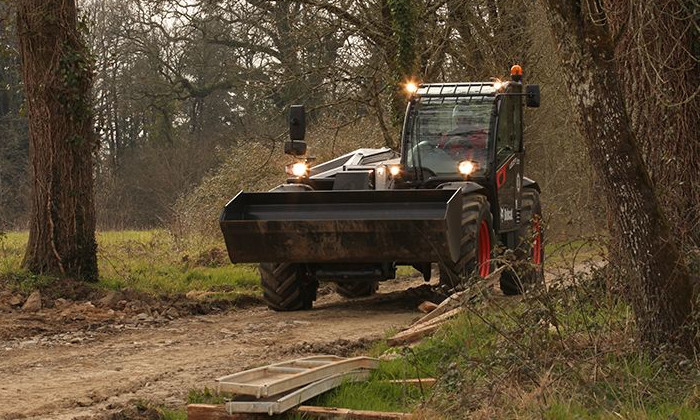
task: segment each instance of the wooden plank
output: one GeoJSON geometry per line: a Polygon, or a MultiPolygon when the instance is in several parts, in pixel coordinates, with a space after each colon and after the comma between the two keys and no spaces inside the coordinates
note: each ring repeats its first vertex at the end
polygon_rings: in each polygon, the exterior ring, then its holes
{"type": "Polygon", "coordinates": [[[356,410],[341,408],[311,406],[300,406],[291,412],[302,414],[309,417],[321,418],[342,419],[371,420],[384,420],[407,419],[412,417],[411,413],[393,412],[385,412],[361,410],[356,410]]]}
{"type": "Polygon", "coordinates": [[[482,293],[482,291],[492,287],[500,278],[501,272],[507,267],[501,266],[485,278],[478,284],[479,288],[475,292],[472,288],[454,293],[442,302],[433,310],[412,324],[411,327],[424,323],[452,309],[461,305],[464,300],[468,300],[482,293]],[[469,295],[469,298],[463,299],[464,295],[469,295]]]}
{"type": "Polygon", "coordinates": [[[477,284],[477,290],[469,289],[452,294],[433,310],[412,324],[405,330],[398,333],[387,340],[388,344],[393,346],[410,343],[418,340],[434,332],[438,327],[449,319],[464,311],[463,303],[479,295],[485,290],[493,286],[499,280],[501,272],[506,268],[502,266],[489,275],[481,282],[477,284]]]}
{"type": "Polygon", "coordinates": [[[439,305],[436,304],[430,301],[423,301],[422,303],[418,305],[418,309],[422,312],[427,314],[438,308],[439,305]]]}
{"type": "MultiPolygon", "coordinates": [[[[288,361],[277,363],[273,365],[264,366],[225,376],[217,379],[222,381],[233,380],[240,382],[251,382],[260,378],[265,378],[270,376],[268,370],[271,366],[278,367],[298,367],[295,364],[301,361],[319,361],[325,364],[344,360],[348,359],[337,356],[313,356],[305,358],[290,360],[288,361]]],[[[300,367],[301,369],[308,369],[308,367],[300,367]]]]}
{"type": "Polygon", "coordinates": [[[431,334],[437,330],[442,324],[434,324],[410,330],[408,330],[394,336],[387,340],[388,345],[394,346],[411,343],[416,341],[426,336],[431,334]]]}
{"type": "Polygon", "coordinates": [[[267,414],[262,415],[260,414],[230,414],[227,412],[224,404],[189,404],[187,407],[187,416],[188,420],[257,420],[270,419],[267,414]]]}
{"type": "Polygon", "coordinates": [[[433,378],[414,378],[410,379],[387,380],[386,383],[400,385],[414,386],[417,387],[431,388],[437,383],[437,379],[433,378]]]}
{"type": "MultiPolygon", "coordinates": [[[[367,420],[380,420],[411,419],[410,413],[393,412],[382,412],[362,410],[357,410],[329,407],[307,406],[300,406],[288,412],[300,414],[313,418],[319,418],[367,420]]],[[[211,405],[209,404],[191,404],[187,406],[188,420],[261,420],[271,418],[266,414],[257,414],[243,413],[229,414],[224,404],[211,405]]]]}
{"type": "Polygon", "coordinates": [[[270,415],[282,413],[300,404],[305,401],[347,382],[356,382],[366,380],[369,376],[369,370],[354,371],[336,374],[307,385],[299,389],[274,400],[271,397],[266,400],[248,401],[232,401],[225,404],[227,412],[231,414],[238,413],[266,413],[270,415]]]}
{"type": "Polygon", "coordinates": [[[291,373],[296,373],[303,372],[309,370],[306,368],[283,367],[282,366],[276,367],[278,366],[271,366],[267,368],[269,372],[291,373]]]}
{"type": "Polygon", "coordinates": [[[237,394],[252,395],[258,398],[276,395],[311,383],[332,375],[347,372],[358,369],[375,369],[378,365],[378,359],[366,357],[345,358],[334,356],[312,356],[245,371],[216,379],[218,392],[225,391],[237,394]],[[297,372],[275,370],[279,368],[298,368],[304,365],[309,365],[310,367],[297,372]]]}
{"type": "Polygon", "coordinates": [[[299,360],[301,361],[294,362],[292,363],[296,366],[302,366],[306,368],[312,367],[310,368],[317,367],[326,365],[330,362],[327,361],[319,360],[299,360]]]}
{"type": "Polygon", "coordinates": [[[442,314],[423,323],[410,327],[408,330],[416,328],[419,328],[435,324],[440,324],[460,314],[466,310],[464,307],[460,306],[447,311],[442,314]]]}
{"type": "Polygon", "coordinates": [[[387,340],[387,343],[392,346],[404,344],[413,342],[435,331],[443,324],[453,317],[465,311],[465,307],[458,307],[447,312],[422,324],[417,325],[396,334],[387,340]]]}

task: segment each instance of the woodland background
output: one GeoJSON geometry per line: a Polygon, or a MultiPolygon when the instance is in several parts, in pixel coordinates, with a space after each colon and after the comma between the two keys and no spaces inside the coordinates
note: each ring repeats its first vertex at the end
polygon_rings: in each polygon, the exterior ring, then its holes
{"type": "MultiPolygon", "coordinates": [[[[81,25],[93,53],[95,125],[100,141],[95,177],[98,228],[102,230],[165,227],[177,235],[196,233],[218,236],[216,220],[221,207],[239,190],[264,190],[284,181],[282,144],[286,135],[286,114],[290,104],[304,103],[310,112],[309,147],[320,161],[359,147],[397,146],[403,105],[399,84],[410,76],[427,82],[505,79],[511,64],[522,64],[526,82],[541,84],[542,108],[527,111],[525,131],[527,154],[526,173],[541,184],[549,238],[575,238],[605,232],[608,224],[604,203],[577,125],[557,53],[557,41],[551,34],[545,10],[540,3],[521,0],[431,1],[352,0],[240,1],[87,0],[78,3],[82,10],[81,25]]],[[[693,2],[641,2],[603,2],[615,36],[618,65],[626,87],[627,107],[657,192],[685,250],[696,248],[700,239],[698,220],[700,198],[692,175],[700,173],[698,131],[697,7],[693,2]]],[[[9,3],[2,3],[2,38],[0,60],[0,230],[27,229],[29,189],[28,140],[14,17],[9,3]]]]}

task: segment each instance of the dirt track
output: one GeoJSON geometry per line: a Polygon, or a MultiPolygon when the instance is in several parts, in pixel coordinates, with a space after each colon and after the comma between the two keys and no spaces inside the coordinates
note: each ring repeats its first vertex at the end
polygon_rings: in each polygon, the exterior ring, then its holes
{"type": "Polygon", "coordinates": [[[17,310],[0,313],[0,419],[31,418],[70,419],[77,418],[103,418],[120,411],[138,399],[174,407],[184,407],[188,391],[212,386],[215,377],[265,363],[281,361],[313,353],[348,355],[363,349],[373,340],[382,338],[387,330],[405,325],[420,315],[415,306],[427,295],[420,279],[382,283],[378,296],[347,302],[333,293],[320,297],[312,311],[288,313],[276,313],[260,306],[208,315],[176,317],[172,319],[153,317],[143,313],[125,319],[119,312],[97,308],[86,302],[71,303],[72,312],[55,308],[29,314],[17,310]]]}

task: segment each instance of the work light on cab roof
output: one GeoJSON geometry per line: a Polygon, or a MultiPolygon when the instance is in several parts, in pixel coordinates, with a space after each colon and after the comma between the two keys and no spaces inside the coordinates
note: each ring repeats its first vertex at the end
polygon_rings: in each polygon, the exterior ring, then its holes
{"type": "Polygon", "coordinates": [[[410,96],[416,93],[418,89],[418,83],[417,83],[413,81],[409,81],[405,83],[404,88],[404,89],[409,96],[410,96]]]}
{"type": "Polygon", "coordinates": [[[511,77],[513,81],[520,82],[522,79],[522,68],[521,66],[516,64],[511,67],[511,77]]]}

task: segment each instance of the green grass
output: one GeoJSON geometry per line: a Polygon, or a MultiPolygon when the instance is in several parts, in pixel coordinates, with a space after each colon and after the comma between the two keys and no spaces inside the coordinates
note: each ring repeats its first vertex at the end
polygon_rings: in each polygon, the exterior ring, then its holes
{"type": "Polygon", "coordinates": [[[8,232],[4,233],[0,233],[0,280],[4,280],[23,292],[30,292],[35,289],[45,287],[51,284],[54,280],[52,276],[37,275],[30,273],[21,267],[21,265],[28,238],[28,233],[24,232],[8,232]]]}
{"type": "Polygon", "coordinates": [[[231,398],[233,396],[231,394],[223,392],[224,393],[216,393],[206,387],[202,390],[194,389],[189,391],[187,399],[187,404],[223,404],[226,400],[231,398]]]}
{"type": "Polygon", "coordinates": [[[389,412],[412,412],[420,402],[425,400],[430,392],[426,390],[422,391],[417,387],[385,383],[377,379],[358,383],[349,383],[334,389],[308,402],[311,405],[348,408],[358,410],[367,410],[389,412]]]}
{"type": "Polygon", "coordinates": [[[115,418],[130,418],[168,420],[187,420],[188,416],[186,410],[175,410],[143,400],[139,400],[134,403],[133,407],[129,407],[125,410],[115,416],[115,418]]]}
{"type": "Polygon", "coordinates": [[[24,253],[28,238],[28,232],[7,232],[0,234],[0,273],[7,273],[19,270],[24,253]]]}
{"type": "MultiPolygon", "coordinates": [[[[216,292],[218,297],[233,296],[241,294],[260,295],[259,276],[253,265],[234,265],[229,262],[223,244],[202,240],[178,241],[167,232],[158,230],[139,231],[97,232],[98,260],[100,279],[97,286],[112,289],[127,289],[154,294],[166,294],[185,293],[189,291],[201,291],[216,292]]],[[[28,238],[28,232],[9,232],[0,238],[0,277],[13,280],[20,288],[30,290],[37,287],[45,286],[52,281],[51,277],[31,275],[21,268],[21,263],[28,238]]]]}
{"type": "Polygon", "coordinates": [[[560,265],[573,265],[592,260],[604,260],[607,254],[606,248],[606,242],[610,238],[596,237],[595,238],[575,240],[571,241],[552,243],[546,243],[545,248],[546,262],[549,266],[551,264],[560,265]]]}
{"type": "Polygon", "coordinates": [[[626,304],[604,298],[603,291],[590,290],[587,285],[563,291],[543,292],[528,299],[487,300],[470,307],[469,313],[445,327],[431,339],[413,349],[406,361],[408,366],[421,366],[426,371],[436,369],[440,382],[434,401],[447,419],[467,411],[477,417],[518,418],[700,418],[700,362],[668,354],[652,359],[637,349],[634,332],[634,318],[626,304]]]}
{"type": "Polygon", "coordinates": [[[162,409],[162,419],[165,420],[187,420],[188,418],[187,412],[183,410],[176,410],[162,409]]]}

